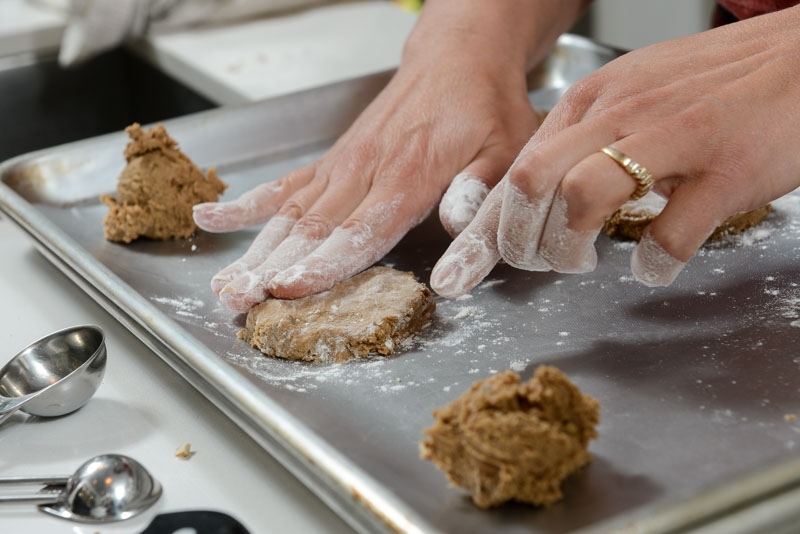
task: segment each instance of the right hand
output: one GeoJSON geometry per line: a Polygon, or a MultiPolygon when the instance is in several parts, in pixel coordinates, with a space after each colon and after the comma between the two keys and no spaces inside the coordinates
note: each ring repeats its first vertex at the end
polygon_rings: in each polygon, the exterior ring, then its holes
{"type": "Polygon", "coordinates": [[[431,287],[440,295],[454,299],[475,287],[501,259],[513,267],[533,271],[553,270],[565,273],[585,273],[594,269],[598,259],[594,243],[606,219],[629,199],[638,185],[620,165],[599,150],[612,145],[652,171],[655,181],[654,190],[668,200],[665,208],[652,220],[630,258],[633,277],[649,287],[667,286],[719,225],[732,215],[756,209],[800,187],[800,163],[795,142],[800,135],[800,86],[793,82],[800,77],[800,58],[795,47],[800,38],[800,5],[682,38],[663,42],[625,54],[572,86],[517,158],[504,179],[492,190],[472,223],[452,244],[431,272],[431,287]]]}

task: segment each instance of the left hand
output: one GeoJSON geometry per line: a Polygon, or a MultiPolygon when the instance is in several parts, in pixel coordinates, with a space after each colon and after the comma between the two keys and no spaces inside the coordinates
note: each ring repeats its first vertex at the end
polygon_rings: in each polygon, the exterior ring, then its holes
{"type": "Polygon", "coordinates": [[[498,186],[490,193],[473,222],[452,244],[431,273],[431,286],[444,297],[458,297],[479,283],[501,258],[519,269],[579,273],[593,270],[598,259],[593,244],[606,218],[629,199],[638,184],[613,160],[599,150],[611,145],[649,169],[656,179],[654,190],[669,200],[664,210],[649,226],[631,258],[632,273],[647,286],[667,286],[718,225],[732,214],[757,208],[800,186],[800,163],[796,142],[800,135],[800,73],[800,6],[679,39],[658,44],[622,56],[573,86],[544,121],[498,186]]]}
{"type": "MultiPolygon", "coordinates": [[[[457,174],[482,177],[487,188],[498,182],[540,121],[528,99],[524,65],[498,62],[496,57],[509,57],[505,50],[494,51],[484,39],[476,38],[474,43],[452,38],[438,27],[432,38],[407,45],[402,64],[391,81],[322,158],[277,180],[259,186],[232,201],[197,205],[194,209],[194,220],[204,231],[227,232],[268,221],[245,254],[215,275],[210,284],[224,306],[241,313],[269,297],[297,298],[320,292],[372,265],[392,249],[399,240],[433,210],[457,174]]],[[[444,216],[459,210],[444,210],[443,218],[455,234],[457,217],[444,216]]]]}

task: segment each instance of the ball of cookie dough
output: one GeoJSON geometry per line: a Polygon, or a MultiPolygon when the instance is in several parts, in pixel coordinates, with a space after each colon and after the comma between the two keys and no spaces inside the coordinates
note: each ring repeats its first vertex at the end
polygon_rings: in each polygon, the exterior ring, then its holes
{"type": "Polygon", "coordinates": [[[185,154],[178,149],[177,142],[170,137],[164,127],[160,124],[149,130],[142,130],[139,124],[134,124],[125,129],[131,139],[124,151],[127,163],[118,180],[116,197],[102,194],[101,201],[110,208],[103,221],[105,238],[111,241],[129,243],[141,237],[160,240],[190,237],[197,229],[192,216],[193,205],[203,202],[216,201],[227,185],[217,177],[215,169],[209,169],[205,175],[185,154]]]}
{"type": "Polygon", "coordinates": [[[559,369],[551,366],[540,366],[531,379],[523,383],[515,372],[507,371],[474,383],[468,391],[445,407],[434,411],[435,424],[422,432],[428,437],[420,443],[420,458],[431,460],[445,473],[453,484],[470,492],[474,503],[481,508],[489,508],[511,500],[538,505],[550,505],[562,499],[561,483],[565,478],[590,462],[591,456],[587,449],[589,440],[597,436],[596,426],[599,419],[599,403],[593,398],[580,392],[559,369]]]}

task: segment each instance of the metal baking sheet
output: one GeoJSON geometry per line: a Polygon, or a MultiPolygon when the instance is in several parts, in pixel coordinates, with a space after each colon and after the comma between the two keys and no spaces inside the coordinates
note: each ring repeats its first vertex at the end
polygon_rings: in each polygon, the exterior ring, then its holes
{"type": "MultiPolygon", "coordinates": [[[[199,234],[189,239],[165,242],[141,241],[125,246],[104,241],[101,222],[106,210],[97,197],[113,190],[123,165],[123,132],[41,151],[11,160],[0,167],[0,206],[36,240],[37,248],[255,438],[353,526],[364,532],[491,532],[495,533],[630,532],[654,533],[690,530],[715,517],[766,507],[773,522],[797,513],[773,497],[795,490],[800,482],[800,424],[790,416],[800,412],[800,262],[800,192],[774,202],[774,211],[761,226],[701,250],[669,289],[647,289],[634,281],[628,267],[632,244],[599,238],[599,269],[585,276],[522,272],[501,265],[465,299],[439,300],[433,323],[395,355],[339,364],[309,364],[266,358],[235,337],[245,318],[222,309],[208,287],[211,276],[242,253],[258,229],[223,235],[199,234]],[[431,464],[417,459],[421,431],[432,423],[431,411],[454,399],[477,380],[509,368],[528,378],[539,364],[554,364],[603,405],[599,439],[591,443],[594,462],[566,482],[564,501],[544,509],[512,504],[490,511],[479,510],[431,464]]],[[[385,73],[255,104],[201,113],[165,123],[184,151],[202,167],[214,166],[230,186],[224,198],[231,198],[263,181],[274,179],[320,156],[389,79],[385,73]]],[[[615,51],[574,36],[564,36],[546,62],[531,75],[531,100],[540,108],[550,108],[568,85],[617,55],[615,51]]],[[[433,218],[411,232],[381,263],[413,272],[424,282],[449,240],[433,218]]]]}

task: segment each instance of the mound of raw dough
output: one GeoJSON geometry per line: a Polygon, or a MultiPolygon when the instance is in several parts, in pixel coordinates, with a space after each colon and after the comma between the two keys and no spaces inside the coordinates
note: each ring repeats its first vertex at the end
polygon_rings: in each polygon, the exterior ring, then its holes
{"type": "Polygon", "coordinates": [[[393,353],[395,345],[416,332],[425,324],[435,309],[435,301],[429,289],[416,281],[412,273],[399,271],[385,267],[373,267],[325,292],[296,300],[270,299],[252,308],[248,314],[245,328],[237,335],[268,355],[295,360],[340,362],[374,353],[386,355],[393,353]]]}
{"type": "Polygon", "coordinates": [[[192,207],[200,202],[216,201],[227,185],[217,177],[215,169],[209,169],[206,176],[190,159],[177,148],[177,144],[160,124],[149,130],[142,130],[139,124],[134,124],[125,129],[131,139],[124,152],[127,163],[119,178],[117,186],[117,199],[110,195],[102,195],[100,200],[110,208],[103,221],[105,238],[111,241],[129,243],[141,237],[161,240],[190,237],[197,229],[192,216],[192,207]]]}
{"type": "MultiPolygon", "coordinates": [[[[604,224],[604,232],[611,237],[619,237],[639,241],[646,226],[662,211],[667,201],[653,191],[638,200],[628,202],[618,209],[604,224]]],[[[758,224],[765,219],[771,210],[772,205],[768,204],[758,209],[733,215],[717,228],[708,239],[709,241],[719,239],[725,236],[739,233],[758,224]]]]}
{"type": "Polygon", "coordinates": [[[521,384],[519,375],[508,371],[474,383],[468,391],[445,407],[434,411],[435,425],[423,431],[428,437],[420,443],[420,458],[431,460],[445,473],[453,484],[469,491],[475,504],[483,509],[511,500],[538,505],[551,505],[562,498],[561,483],[569,475],[588,463],[591,457],[587,449],[588,441],[598,436],[595,427],[599,419],[599,404],[594,398],[583,394],[556,367],[540,366],[530,380],[521,384]]]}

